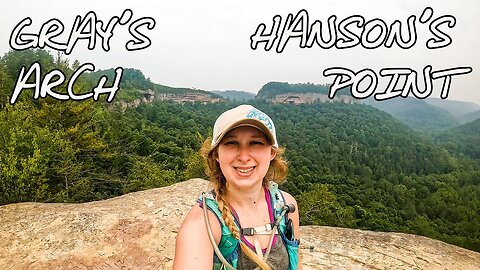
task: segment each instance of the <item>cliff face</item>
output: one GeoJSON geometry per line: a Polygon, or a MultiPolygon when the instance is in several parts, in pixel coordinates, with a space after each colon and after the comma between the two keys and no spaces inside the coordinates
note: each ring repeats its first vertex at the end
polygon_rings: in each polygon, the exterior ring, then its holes
{"type": "Polygon", "coordinates": [[[338,95],[331,99],[326,94],[306,92],[304,93],[287,93],[275,95],[273,98],[266,99],[274,103],[291,104],[295,104],[295,105],[308,103],[321,102],[323,103],[328,102],[338,102],[338,101],[350,104],[357,102],[352,96],[344,95],[338,95]]]}
{"type": "MultiPolygon", "coordinates": [[[[201,192],[209,189],[208,182],[200,179],[194,179],[167,187],[129,194],[108,200],[81,204],[55,204],[27,203],[13,204],[0,207],[0,269],[67,269],[71,270],[102,269],[171,269],[173,263],[175,240],[176,234],[184,217],[201,192]]],[[[471,251],[428,238],[413,235],[394,233],[383,233],[339,228],[312,226],[301,227],[302,238],[301,251],[305,269],[480,269],[480,253],[471,251]]]]}

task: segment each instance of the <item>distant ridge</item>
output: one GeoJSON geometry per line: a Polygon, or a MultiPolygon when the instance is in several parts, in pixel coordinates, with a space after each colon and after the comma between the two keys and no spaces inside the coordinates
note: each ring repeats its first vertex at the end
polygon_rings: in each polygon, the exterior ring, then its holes
{"type": "Polygon", "coordinates": [[[436,106],[448,111],[452,115],[457,118],[460,118],[465,115],[471,113],[475,111],[480,110],[480,105],[477,104],[472,102],[468,102],[453,100],[434,98],[427,98],[429,99],[425,99],[425,102],[431,105],[436,106]]]}
{"type": "Polygon", "coordinates": [[[474,111],[467,114],[463,115],[461,120],[459,120],[463,123],[466,123],[471,122],[475,120],[480,119],[480,109],[475,111],[474,111]]]}
{"type": "Polygon", "coordinates": [[[263,86],[257,94],[256,98],[263,99],[267,99],[272,98],[277,95],[288,93],[318,93],[328,95],[329,89],[329,85],[325,84],[326,85],[317,85],[310,83],[290,84],[286,82],[268,82],[263,86]]]}
{"type": "MultiPolygon", "coordinates": [[[[156,100],[170,100],[178,103],[191,102],[217,102],[225,99],[223,97],[212,92],[194,88],[174,87],[158,84],[151,81],[150,78],[146,78],[140,70],[132,68],[125,68],[123,72],[119,90],[115,99],[120,103],[122,107],[135,107],[143,103],[150,103],[156,100]]],[[[109,69],[105,70],[100,70],[89,74],[88,80],[97,81],[102,75],[106,75],[109,79],[114,77],[114,69],[109,69]]]]}
{"type": "Polygon", "coordinates": [[[314,103],[318,102],[322,103],[329,102],[340,102],[352,104],[358,102],[351,95],[349,89],[346,88],[338,90],[333,98],[329,98],[329,91],[330,85],[326,84],[320,84],[318,85],[310,83],[306,83],[290,84],[286,82],[269,82],[263,86],[257,94],[256,99],[261,100],[265,100],[273,103],[294,104],[296,105],[308,103],[314,103]]]}
{"type": "Polygon", "coordinates": [[[232,101],[241,102],[246,102],[255,98],[256,94],[248,92],[235,90],[227,90],[221,91],[215,90],[217,91],[211,91],[211,92],[220,96],[226,99],[228,99],[232,101]]]}
{"type": "MultiPolygon", "coordinates": [[[[291,84],[285,82],[268,82],[261,88],[257,94],[236,90],[222,90],[208,91],[199,89],[167,86],[151,82],[139,69],[125,68],[122,78],[121,87],[117,99],[123,102],[138,104],[147,97],[151,102],[155,99],[170,100],[177,102],[215,102],[223,100],[228,100],[236,102],[248,102],[254,99],[262,99],[277,103],[288,103],[293,104],[334,101],[338,100],[348,103],[360,102],[371,105],[392,115],[414,129],[427,132],[445,130],[480,118],[480,105],[470,102],[432,98],[422,100],[410,97],[406,98],[396,98],[378,102],[373,99],[359,100],[352,98],[348,88],[338,90],[334,100],[328,98],[330,85],[326,84],[299,83],[291,84]]],[[[101,75],[114,76],[114,69],[109,69],[90,73],[91,80],[97,80],[101,75]]]]}
{"type": "Polygon", "coordinates": [[[448,111],[437,106],[431,105],[424,100],[422,100],[411,97],[403,98],[400,97],[387,100],[379,101],[372,99],[368,99],[364,101],[364,103],[386,112],[400,120],[410,127],[417,130],[429,132],[439,130],[445,130],[458,125],[459,121],[448,111]]]}

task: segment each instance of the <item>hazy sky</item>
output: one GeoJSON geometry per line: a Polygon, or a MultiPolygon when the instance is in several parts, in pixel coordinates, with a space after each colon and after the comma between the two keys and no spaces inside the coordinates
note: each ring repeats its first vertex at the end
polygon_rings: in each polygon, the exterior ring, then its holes
{"type": "MultiPolygon", "coordinates": [[[[143,17],[152,17],[157,23],[152,31],[143,26],[138,29],[151,39],[152,44],[147,48],[137,51],[126,51],[125,44],[131,37],[127,30],[129,24],[115,27],[110,43],[111,51],[105,52],[101,46],[101,39],[97,40],[95,50],[87,50],[88,41],[80,39],[68,57],[72,63],[77,58],[81,63],[90,62],[98,69],[121,67],[130,67],[139,69],[154,82],[169,86],[197,88],[207,90],[241,90],[255,93],[268,81],[279,81],[293,83],[332,83],[333,77],[323,77],[323,70],[332,67],[344,67],[356,72],[366,68],[372,69],[378,73],[380,69],[399,67],[415,69],[420,75],[425,66],[432,65],[433,71],[458,67],[473,67],[473,73],[453,77],[448,99],[468,101],[480,104],[480,40],[478,33],[480,26],[480,2],[475,0],[443,1],[417,1],[413,0],[369,1],[340,0],[328,1],[194,1],[186,0],[164,1],[160,0],[114,1],[40,1],[9,1],[3,4],[0,13],[0,51],[2,55],[10,49],[9,38],[15,26],[26,17],[32,18],[32,25],[25,27],[24,32],[38,33],[41,25],[53,18],[59,19],[65,26],[64,34],[54,39],[58,42],[66,43],[76,15],[84,16],[90,11],[94,11],[98,19],[107,22],[114,16],[120,16],[127,7],[134,12],[130,22],[143,17]],[[411,49],[402,49],[395,45],[391,48],[366,49],[360,46],[347,49],[324,49],[315,45],[311,48],[299,48],[300,38],[289,39],[282,53],[275,52],[275,47],[269,51],[264,51],[264,44],[260,44],[256,50],[250,49],[250,37],[261,23],[265,23],[269,32],[273,24],[273,16],[280,15],[284,21],[291,12],[295,16],[302,8],[308,12],[310,25],[316,20],[326,23],[329,16],[336,15],[338,23],[351,15],[361,15],[368,21],[377,18],[382,19],[389,26],[397,19],[405,25],[408,17],[414,14],[417,18],[417,42],[411,49]],[[430,22],[443,15],[453,15],[456,19],[455,27],[449,28],[446,23],[438,27],[453,39],[449,46],[438,49],[427,49],[425,43],[433,36],[429,28],[430,22]],[[429,5],[433,10],[433,17],[425,24],[418,23],[418,18],[429,5]]],[[[379,76],[378,92],[384,91],[388,78],[379,76]]],[[[443,81],[435,80],[433,95],[438,97],[443,81]]]]}

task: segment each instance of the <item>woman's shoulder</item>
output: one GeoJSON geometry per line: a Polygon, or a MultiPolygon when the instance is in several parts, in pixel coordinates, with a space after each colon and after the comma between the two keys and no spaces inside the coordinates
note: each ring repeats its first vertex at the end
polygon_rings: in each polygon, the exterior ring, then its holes
{"type": "MultiPolygon", "coordinates": [[[[178,232],[176,242],[176,261],[186,260],[186,258],[190,258],[191,254],[202,254],[202,258],[207,255],[213,255],[213,250],[209,238],[206,225],[206,222],[203,209],[199,204],[195,204],[186,216],[178,232]]],[[[216,217],[211,211],[207,211],[207,217],[209,221],[212,234],[216,243],[219,244],[221,237],[221,227],[216,217]]],[[[181,263],[178,261],[177,265],[181,263]]]]}
{"type": "MultiPolygon", "coordinates": [[[[182,225],[182,229],[186,231],[198,231],[199,228],[206,228],[206,222],[203,209],[203,205],[202,207],[197,203],[192,207],[190,211],[187,215],[182,225]]],[[[211,225],[214,236],[216,231],[220,231],[220,225],[216,216],[211,211],[207,211],[207,215],[211,225]]]]}
{"type": "MultiPolygon", "coordinates": [[[[175,252],[174,269],[192,269],[197,267],[204,269],[210,268],[211,270],[213,259],[213,250],[206,228],[203,210],[198,204],[195,204],[187,215],[177,234],[175,252]]],[[[212,232],[215,238],[220,238],[219,229],[219,225],[214,224],[217,222],[211,222],[212,232]]],[[[209,213],[208,217],[210,221],[214,220],[213,214],[209,213]]]]}
{"type": "Polygon", "coordinates": [[[197,204],[195,204],[186,216],[179,230],[178,235],[181,238],[190,239],[195,241],[195,238],[202,236],[202,228],[205,228],[205,220],[202,208],[197,204]]]}

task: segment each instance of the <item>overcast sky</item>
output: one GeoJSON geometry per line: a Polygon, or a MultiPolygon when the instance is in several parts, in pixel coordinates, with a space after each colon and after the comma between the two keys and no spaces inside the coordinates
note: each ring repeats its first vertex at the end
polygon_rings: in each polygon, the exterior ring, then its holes
{"type": "MultiPolygon", "coordinates": [[[[43,23],[54,18],[59,19],[65,26],[65,33],[55,38],[57,42],[66,43],[76,15],[84,16],[90,11],[94,11],[98,19],[107,22],[113,16],[120,16],[127,7],[133,11],[132,21],[144,17],[152,17],[157,23],[152,31],[143,26],[138,29],[151,39],[152,45],[140,51],[126,51],[125,44],[131,37],[126,26],[117,26],[113,32],[109,52],[104,52],[99,39],[94,50],[87,50],[87,40],[79,40],[71,54],[67,56],[71,62],[76,59],[83,63],[93,63],[97,69],[121,67],[130,67],[139,69],[155,83],[177,87],[187,87],[208,90],[241,90],[255,93],[268,81],[279,81],[293,83],[332,83],[333,77],[323,77],[323,70],[332,67],[342,67],[357,71],[370,68],[377,72],[383,68],[403,67],[415,69],[420,75],[425,65],[432,65],[433,71],[457,67],[472,67],[473,73],[453,77],[448,99],[468,101],[480,104],[480,40],[478,33],[480,26],[480,2],[475,0],[443,1],[419,1],[411,0],[373,1],[338,0],[330,1],[202,1],[179,0],[165,1],[160,0],[114,1],[42,1],[9,1],[3,4],[0,13],[0,51],[2,55],[10,49],[9,37],[15,26],[27,16],[34,22],[23,30],[33,33],[38,32],[43,23]],[[268,31],[272,27],[274,15],[280,15],[284,21],[289,13],[296,14],[303,8],[309,13],[309,25],[316,20],[326,23],[329,16],[337,15],[337,23],[352,15],[361,15],[368,21],[377,18],[381,19],[389,25],[398,20],[405,24],[409,16],[414,15],[418,18],[428,5],[433,9],[432,19],[424,25],[417,22],[418,41],[412,48],[404,50],[395,45],[391,48],[366,49],[359,46],[347,49],[323,49],[318,46],[310,48],[299,48],[299,38],[290,39],[282,53],[275,52],[275,48],[266,52],[262,44],[255,50],[250,49],[250,38],[260,23],[266,24],[268,31]],[[426,49],[425,42],[433,37],[428,28],[430,22],[443,15],[453,15],[456,19],[456,24],[452,29],[444,25],[439,27],[453,39],[448,47],[432,50],[426,49]]],[[[433,96],[439,97],[443,81],[435,80],[433,96]]],[[[388,78],[379,76],[378,92],[384,91],[388,78]]]]}

